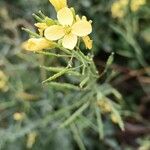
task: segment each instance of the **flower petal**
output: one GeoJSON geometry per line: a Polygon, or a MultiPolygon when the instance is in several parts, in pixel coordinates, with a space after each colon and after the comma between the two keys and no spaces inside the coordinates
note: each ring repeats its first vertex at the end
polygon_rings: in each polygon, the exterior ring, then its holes
{"type": "Polygon", "coordinates": [[[82,37],[82,38],[87,49],[92,49],[93,41],[94,40],[91,40],[89,36],[84,36],[86,37],[82,37]]]}
{"type": "Polygon", "coordinates": [[[43,33],[46,28],[48,28],[47,24],[45,23],[35,23],[37,24],[33,24],[37,27],[38,27],[38,30],[41,36],[43,36],[43,33]]]}
{"type": "Polygon", "coordinates": [[[40,22],[33,24],[40,29],[46,30],[45,29],[49,26],[45,23],[38,23],[40,22]]]}
{"type": "Polygon", "coordinates": [[[67,0],[49,0],[52,5],[53,5],[56,10],[57,11],[58,11],[63,8],[66,7],[67,7],[67,0]]]}
{"type": "Polygon", "coordinates": [[[66,8],[62,8],[62,9],[58,11],[57,16],[58,20],[61,25],[70,25],[71,26],[73,22],[73,14],[71,10],[69,8],[65,7],[66,8]]]}
{"type": "Polygon", "coordinates": [[[62,26],[57,25],[54,25],[49,27],[45,30],[44,36],[46,37],[46,39],[53,41],[61,39],[65,34],[65,32],[62,26]]]}
{"type": "Polygon", "coordinates": [[[62,41],[63,48],[64,47],[68,49],[74,49],[75,45],[76,47],[77,41],[77,36],[72,34],[72,33],[65,35],[62,41]]]}
{"type": "Polygon", "coordinates": [[[30,38],[29,40],[23,43],[22,48],[29,51],[41,51],[41,50],[49,48],[50,49],[55,47],[55,42],[50,41],[44,38],[30,38]]]}
{"type": "Polygon", "coordinates": [[[91,23],[85,20],[79,20],[81,21],[77,21],[72,27],[72,33],[76,35],[81,37],[86,36],[92,32],[92,28],[91,23]]]}

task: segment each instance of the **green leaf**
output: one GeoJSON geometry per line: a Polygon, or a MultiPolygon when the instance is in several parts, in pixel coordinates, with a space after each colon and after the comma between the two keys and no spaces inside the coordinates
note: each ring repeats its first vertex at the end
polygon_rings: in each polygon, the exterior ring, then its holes
{"type": "Polygon", "coordinates": [[[66,83],[52,82],[50,82],[49,85],[55,87],[57,89],[61,89],[66,90],[64,89],[75,90],[79,90],[77,91],[81,90],[79,87],[72,84],[66,83]]]}
{"type": "Polygon", "coordinates": [[[32,15],[35,19],[35,20],[39,22],[43,22],[43,19],[41,18],[37,15],[33,13],[32,15]]]}
{"type": "Polygon", "coordinates": [[[84,110],[88,108],[86,107],[88,107],[90,103],[88,102],[87,102],[81,106],[76,112],[75,110],[75,113],[70,116],[65,122],[60,125],[60,128],[63,128],[67,126],[73,122],[77,117],[81,115],[84,110]]]}
{"type": "Polygon", "coordinates": [[[67,69],[69,68],[67,66],[66,68],[58,73],[55,74],[51,77],[50,77],[41,83],[51,82],[50,81],[54,80],[63,75],[71,69],[67,69]]]}
{"type": "Polygon", "coordinates": [[[41,36],[40,35],[36,33],[31,31],[31,30],[24,28],[21,29],[26,32],[31,36],[35,37],[36,38],[40,38],[41,36]]]}
{"type": "Polygon", "coordinates": [[[100,109],[99,110],[98,106],[96,106],[95,109],[97,121],[98,126],[98,130],[100,139],[103,139],[104,137],[104,131],[102,119],[100,109]]]}
{"type": "Polygon", "coordinates": [[[87,82],[88,82],[89,78],[90,77],[86,77],[80,84],[81,89],[87,82]]]}

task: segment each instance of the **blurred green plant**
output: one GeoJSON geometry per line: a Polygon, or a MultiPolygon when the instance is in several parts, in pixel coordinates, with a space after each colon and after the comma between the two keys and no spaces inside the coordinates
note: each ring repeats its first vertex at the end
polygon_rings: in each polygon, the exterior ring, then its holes
{"type": "MultiPolygon", "coordinates": [[[[52,48],[55,47],[56,51],[52,50],[49,52],[48,48],[51,48],[51,43],[47,44],[46,41],[40,40],[42,41],[33,41],[33,38],[41,39],[40,35],[37,34],[27,29],[23,29],[31,35],[32,39],[30,39],[25,43],[23,47],[24,47],[28,50],[34,51],[39,54],[42,54],[46,56],[52,56],[56,57],[55,62],[59,61],[63,61],[68,66],[64,67],[54,67],[40,66],[48,71],[56,73],[47,79],[42,82],[45,83],[49,82],[48,84],[53,87],[57,90],[60,89],[65,91],[65,89],[76,90],[78,94],[77,93],[78,100],[73,99],[73,105],[77,106],[72,108],[73,107],[69,103],[65,102],[65,107],[71,107],[71,111],[63,108],[64,112],[65,113],[61,113],[62,117],[67,113],[67,119],[60,123],[59,128],[63,128],[69,126],[75,136],[74,136],[79,148],[83,150],[86,149],[83,142],[81,137],[77,130],[77,125],[80,129],[80,124],[77,124],[75,120],[79,119],[80,121],[80,116],[89,108],[90,108],[87,114],[89,114],[95,110],[95,114],[90,118],[96,118],[93,116],[96,116],[97,123],[97,127],[99,134],[100,139],[102,139],[104,135],[103,130],[103,125],[101,116],[103,111],[103,113],[110,113],[112,121],[119,124],[120,127],[123,131],[124,127],[119,111],[120,106],[117,103],[113,102],[106,96],[112,94],[119,100],[122,98],[118,91],[113,88],[108,84],[100,85],[96,83],[99,78],[98,72],[95,65],[93,61],[93,55],[90,54],[86,55],[80,50],[80,43],[78,43],[74,50],[71,45],[71,51],[63,46],[70,48],[66,44],[64,45],[58,44],[62,41],[53,44],[52,48]],[[52,81],[64,75],[67,75],[68,78],[62,80],[67,80],[71,83],[61,83],[60,81],[56,82],[52,81]],[[106,91],[101,91],[105,86],[107,87],[106,91]],[[48,50],[45,51],[39,51],[44,48],[48,50]],[[72,109],[75,112],[71,114],[72,109]],[[104,93],[108,93],[105,95],[104,93]],[[78,96],[79,93],[79,98],[78,96]],[[102,112],[101,111],[102,108],[102,112]]],[[[58,27],[57,22],[46,16],[40,11],[38,16],[34,14],[35,19],[39,22],[40,28],[44,26],[45,34],[46,38],[48,38],[51,30],[50,28],[58,27]]],[[[113,61],[113,53],[109,58],[107,62],[106,67],[104,71],[101,76],[105,74],[109,68],[113,61]]],[[[87,20],[80,20],[79,18],[80,25],[85,24],[85,27],[80,27],[86,31],[84,28],[89,27],[87,20]]],[[[58,11],[58,15],[63,10],[69,12],[69,8],[65,7],[58,11]]],[[[56,113],[56,114],[61,111],[61,107],[56,113]]],[[[57,8],[57,3],[53,5],[57,8]]],[[[96,124],[92,121],[91,119],[91,124],[96,124]]],[[[55,36],[58,34],[56,29],[55,36]]],[[[66,16],[67,20],[71,19],[66,16]]],[[[55,114],[50,117],[54,118],[55,114]]],[[[72,45],[71,44],[72,40],[68,44],[72,45]]],[[[83,128],[87,128],[89,125],[86,126],[83,128]]],[[[65,13],[62,12],[63,16],[65,13]]],[[[77,24],[79,24],[78,21],[77,19],[77,24]]],[[[71,14],[66,14],[67,16],[71,14]]],[[[85,119],[89,117],[86,116],[85,119]]],[[[59,15],[58,18],[59,20],[59,15]]],[[[87,41],[90,42],[92,41],[87,41]]],[[[68,41],[69,42],[69,38],[68,41]]]]}

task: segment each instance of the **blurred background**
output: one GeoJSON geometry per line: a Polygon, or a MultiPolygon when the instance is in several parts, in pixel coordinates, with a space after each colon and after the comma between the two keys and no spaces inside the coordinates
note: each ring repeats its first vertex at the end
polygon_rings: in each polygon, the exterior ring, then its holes
{"type": "MultiPolygon", "coordinates": [[[[111,67],[112,71],[106,81],[118,90],[123,95],[122,114],[125,126],[125,131],[123,132],[115,125],[104,122],[106,128],[104,131],[106,134],[103,140],[99,141],[98,135],[89,128],[81,135],[84,137],[84,142],[88,150],[150,150],[150,76],[150,0],[136,0],[77,0],[68,0],[70,6],[74,6],[76,10],[80,14],[85,15],[93,21],[93,30],[92,37],[94,41],[93,50],[95,54],[95,63],[100,73],[104,69],[107,59],[112,52],[115,52],[114,62],[111,67]]],[[[42,85],[42,82],[47,76],[45,71],[39,67],[44,61],[42,56],[27,52],[22,49],[22,42],[28,39],[28,34],[21,30],[22,26],[35,31],[34,25],[35,21],[32,14],[42,10],[47,15],[53,17],[56,15],[54,9],[50,4],[48,0],[0,0],[0,150],[21,150],[26,149],[41,150],[75,150],[79,148],[74,141],[71,132],[66,129],[55,129],[58,123],[55,119],[51,118],[52,122],[50,125],[46,116],[54,111],[52,108],[59,109],[60,103],[69,97],[50,87],[42,85]]],[[[68,95],[74,97],[75,93],[68,95]]]]}

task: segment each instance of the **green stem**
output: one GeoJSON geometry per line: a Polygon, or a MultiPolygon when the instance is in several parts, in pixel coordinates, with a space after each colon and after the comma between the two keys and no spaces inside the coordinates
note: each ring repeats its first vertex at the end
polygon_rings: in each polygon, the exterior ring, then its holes
{"type": "Polygon", "coordinates": [[[63,123],[60,125],[60,128],[64,128],[65,127],[74,121],[85,109],[89,106],[90,102],[86,102],[86,103],[82,105],[84,106],[82,106],[72,115],[63,123]]]}
{"type": "Polygon", "coordinates": [[[80,149],[81,150],[86,150],[86,149],[80,135],[80,133],[77,128],[75,124],[74,123],[71,125],[71,129],[74,135],[74,139],[75,139],[80,149]]]}

